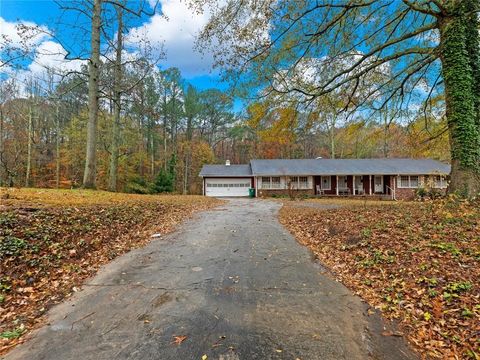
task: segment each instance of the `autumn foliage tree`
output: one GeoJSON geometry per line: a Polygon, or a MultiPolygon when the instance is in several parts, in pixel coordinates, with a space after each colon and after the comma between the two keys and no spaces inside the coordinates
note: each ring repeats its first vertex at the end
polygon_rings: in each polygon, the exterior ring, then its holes
{"type": "Polygon", "coordinates": [[[414,97],[427,101],[433,95],[444,94],[450,144],[452,169],[450,190],[470,196],[480,193],[480,135],[478,115],[479,49],[479,3],[475,0],[458,0],[386,1],[380,0],[308,1],[278,0],[250,1],[229,0],[220,6],[214,7],[214,0],[191,0],[200,8],[213,8],[213,14],[199,39],[201,46],[209,46],[215,53],[217,65],[223,68],[226,79],[250,89],[263,89],[259,94],[294,94],[307,104],[315,99],[341,90],[350,98],[348,105],[353,105],[359,112],[368,108],[381,109],[394,100],[400,110],[408,110],[414,97]],[[316,85],[303,87],[291,80],[298,72],[305,59],[317,59],[316,75],[320,80],[316,85]],[[375,73],[388,73],[388,76],[380,77],[368,87],[362,86],[375,73]],[[364,92],[359,101],[357,95],[361,87],[364,92]],[[418,87],[425,83],[426,93],[418,87]]]}

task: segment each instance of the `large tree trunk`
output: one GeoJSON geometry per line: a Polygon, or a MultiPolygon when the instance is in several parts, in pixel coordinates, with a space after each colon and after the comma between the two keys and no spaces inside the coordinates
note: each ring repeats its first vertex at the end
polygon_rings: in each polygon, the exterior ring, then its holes
{"type": "Polygon", "coordinates": [[[25,186],[28,187],[31,185],[31,168],[32,158],[33,136],[33,106],[32,101],[30,98],[29,105],[28,128],[27,152],[27,160],[26,169],[25,182],[25,186]]]}
{"type": "Polygon", "coordinates": [[[116,57],[114,73],[114,113],[113,117],[112,140],[110,164],[110,172],[108,189],[111,191],[117,191],[118,161],[119,157],[120,129],[121,101],[121,92],[122,70],[122,51],[123,47],[122,43],[123,19],[123,11],[121,7],[116,7],[118,23],[117,38],[116,57]]]}
{"type": "Polygon", "coordinates": [[[455,15],[441,19],[440,25],[442,70],[445,84],[446,114],[448,122],[452,164],[450,186],[449,191],[469,197],[477,195],[480,191],[480,130],[477,124],[475,106],[475,96],[473,92],[474,76],[466,46],[466,35],[467,29],[464,16],[455,15]]]}
{"type": "Polygon", "coordinates": [[[479,33],[480,25],[480,21],[478,12],[480,7],[477,0],[465,0],[466,4],[467,17],[466,22],[466,47],[469,58],[470,66],[472,70],[473,78],[472,90],[474,95],[474,103],[476,114],[476,123],[480,132],[480,37],[479,33]]]}
{"type": "Polygon", "coordinates": [[[96,174],[96,146],[98,110],[99,86],[100,48],[101,14],[102,0],[94,0],[91,31],[91,57],[89,63],[88,98],[88,104],[89,114],[87,130],[86,159],[83,182],[83,188],[95,188],[96,174]]]}

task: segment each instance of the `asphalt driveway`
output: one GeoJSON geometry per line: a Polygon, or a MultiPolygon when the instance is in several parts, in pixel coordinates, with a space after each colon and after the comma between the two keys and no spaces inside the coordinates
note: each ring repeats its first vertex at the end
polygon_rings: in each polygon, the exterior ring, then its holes
{"type": "Polygon", "coordinates": [[[207,359],[302,359],[416,359],[400,337],[382,335],[386,326],[377,315],[368,315],[368,307],[341,284],[333,280],[312,258],[308,250],[298,244],[277,220],[276,215],[281,205],[277,202],[245,199],[235,199],[214,210],[201,213],[187,222],[175,233],[153,241],[147,246],[123,256],[107,266],[78,293],[69,300],[51,310],[48,324],[33,334],[31,339],[11,352],[5,359],[57,360],[76,359],[132,359],[191,360],[207,355],[207,359]],[[174,336],[187,336],[180,344],[173,343],[174,336]]]}

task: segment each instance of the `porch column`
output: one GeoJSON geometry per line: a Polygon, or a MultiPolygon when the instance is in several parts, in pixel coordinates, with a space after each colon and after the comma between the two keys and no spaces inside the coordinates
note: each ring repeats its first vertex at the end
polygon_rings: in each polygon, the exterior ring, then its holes
{"type": "Polygon", "coordinates": [[[336,176],[336,194],[338,197],[339,193],[339,185],[338,181],[339,179],[337,174],[336,176]]]}
{"type": "Polygon", "coordinates": [[[396,178],[397,177],[393,176],[391,178],[393,182],[392,186],[393,188],[393,195],[392,193],[393,200],[396,200],[396,178]]]}
{"type": "Polygon", "coordinates": [[[369,175],[369,194],[372,195],[372,177],[373,176],[369,175]]]}
{"type": "Polygon", "coordinates": [[[355,182],[356,178],[355,180],[355,175],[353,175],[352,186],[352,192],[354,196],[355,194],[356,188],[355,184],[356,186],[355,182]]]}

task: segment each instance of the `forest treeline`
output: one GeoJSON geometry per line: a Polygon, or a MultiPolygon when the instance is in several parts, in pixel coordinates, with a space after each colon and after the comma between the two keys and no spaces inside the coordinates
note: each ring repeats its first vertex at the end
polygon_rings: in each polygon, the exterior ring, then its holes
{"type": "MultiPolygon", "coordinates": [[[[383,157],[427,157],[449,161],[449,149],[444,120],[430,115],[427,120],[423,111],[412,115],[412,121],[400,124],[380,112],[377,116],[362,118],[344,118],[325,108],[320,117],[292,108],[265,102],[257,102],[247,107],[246,111],[235,111],[234,102],[229,93],[218,89],[199,90],[185,80],[178,69],[152,70],[148,75],[134,67],[125,72],[125,81],[134,85],[123,95],[119,140],[117,190],[137,193],[174,191],[182,193],[201,193],[200,169],[204,163],[223,163],[227,158],[234,163],[245,163],[254,158],[308,158],[323,157],[360,158],[383,157]]],[[[0,112],[0,186],[81,187],[84,170],[88,116],[87,84],[80,75],[74,75],[57,84],[47,71],[44,79],[30,78],[24,84],[12,79],[2,82],[0,112]]],[[[99,115],[97,145],[97,188],[108,189],[114,118],[113,100],[106,97],[101,103],[99,115]]]]}
{"type": "Polygon", "coordinates": [[[55,30],[79,38],[75,53],[66,53],[61,61],[36,72],[28,71],[36,59],[39,36],[62,41],[58,36],[37,25],[19,24],[16,28],[20,42],[5,34],[0,40],[2,55],[0,83],[0,186],[80,187],[142,193],[172,192],[199,193],[202,186],[198,174],[204,163],[245,163],[254,158],[327,158],[426,157],[450,162],[452,166],[450,190],[472,196],[478,193],[479,145],[479,70],[478,2],[470,0],[461,3],[446,1],[424,2],[420,6],[406,0],[381,7],[379,1],[331,5],[327,0],[309,9],[309,3],[269,0],[259,7],[256,2],[229,0],[223,5],[214,0],[190,0],[200,7],[219,4],[197,39],[197,46],[212,51],[223,88],[195,88],[176,67],[167,68],[158,66],[162,57],[161,45],[149,43],[148,36],[133,30],[139,19],[146,19],[161,11],[147,2],[94,0],[57,3],[62,11],[83,18],[84,22],[55,30]]]}

